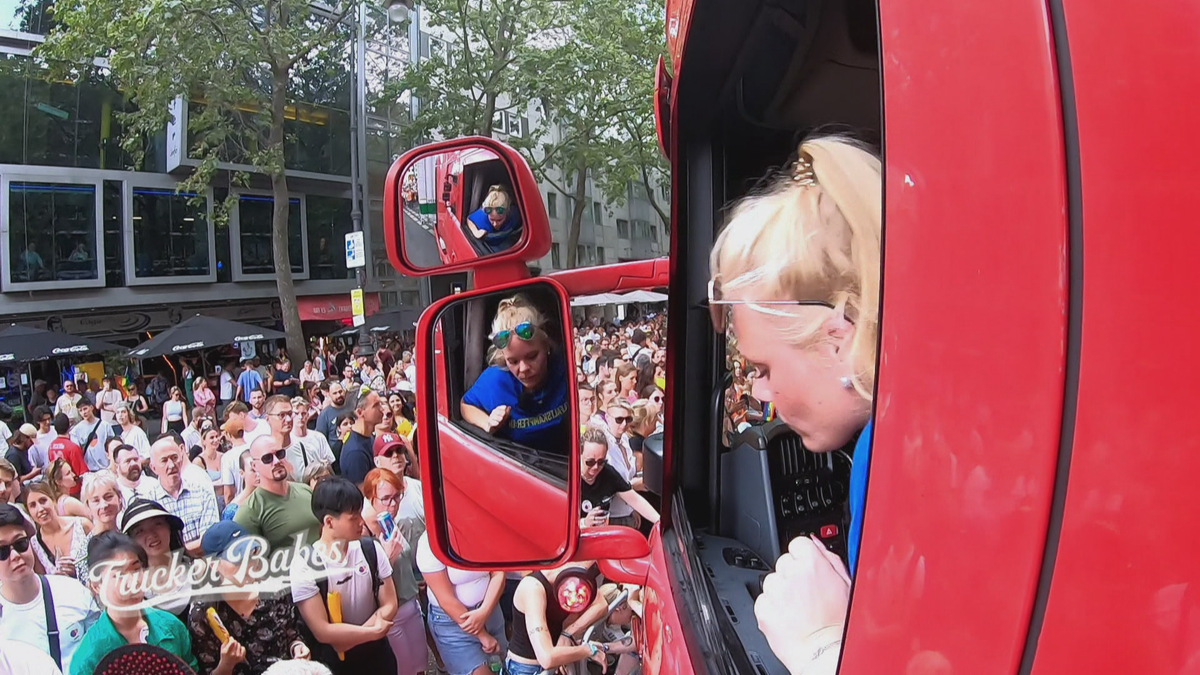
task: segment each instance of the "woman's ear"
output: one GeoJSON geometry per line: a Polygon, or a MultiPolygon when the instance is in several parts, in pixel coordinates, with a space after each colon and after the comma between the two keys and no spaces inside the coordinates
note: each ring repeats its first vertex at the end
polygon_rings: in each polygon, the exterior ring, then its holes
{"type": "Polygon", "coordinates": [[[856,326],[845,317],[844,313],[836,309],[823,324],[821,329],[826,343],[832,346],[834,354],[843,357],[849,354],[856,332],[856,326]]]}

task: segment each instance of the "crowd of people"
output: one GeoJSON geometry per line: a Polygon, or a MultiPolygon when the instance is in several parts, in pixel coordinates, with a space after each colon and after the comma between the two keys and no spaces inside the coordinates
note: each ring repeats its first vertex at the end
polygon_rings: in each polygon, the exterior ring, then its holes
{"type": "MultiPolygon", "coordinates": [[[[353,348],[315,356],[294,373],[284,358],[263,373],[253,359],[220,371],[216,388],[197,376],[189,387],[168,386],[160,404],[131,383],[121,395],[108,377],[91,397],[69,381],[33,409],[32,420],[10,431],[0,470],[0,645],[16,640],[45,653],[64,674],[91,675],[104,656],[122,645],[144,643],[167,649],[202,675],[256,675],[279,661],[314,660],[341,674],[369,665],[373,672],[422,673],[429,669],[430,656],[451,675],[484,675],[495,665],[527,653],[538,664],[542,643],[521,652],[521,640],[510,640],[521,575],[457,569],[438,562],[427,540],[415,429],[415,361],[399,344],[370,353],[353,348]],[[314,553],[290,558],[285,590],[272,594],[249,582],[241,560],[303,547],[314,553]],[[203,560],[219,574],[218,593],[204,593],[195,578],[173,573],[176,568],[203,560]],[[144,413],[158,405],[161,421],[148,430],[144,413]],[[140,573],[158,582],[139,587],[127,581],[140,573]]],[[[630,504],[651,523],[658,515],[633,489],[639,464],[629,445],[639,434],[629,428],[634,406],[651,411],[653,420],[636,428],[652,434],[661,406],[661,388],[630,404],[631,383],[624,398],[588,412],[590,433],[621,458],[608,467],[594,461],[584,480],[630,504]]],[[[597,351],[600,335],[581,335],[580,387],[618,383],[619,368],[608,348],[597,351]]],[[[574,656],[601,658],[619,645],[575,648],[574,656]]],[[[605,501],[613,522],[637,526],[636,517],[605,501]]],[[[652,351],[632,353],[622,344],[619,361],[652,363],[652,351]]],[[[610,522],[588,507],[588,527],[610,522]]]]}
{"type": "Polygon", "coordinates": [[[575,328],[576,388],[582,423],[580,433],[582,493],[581,506],[581,526],[625,525],[646,531],[660,516],[652,500],[658,501],[646,488],[643,479],[643,448],[646,438],[662,430],[663,422],[666,358],[665,315],[660,315],[601,327],[598,322],[575,328]]]}

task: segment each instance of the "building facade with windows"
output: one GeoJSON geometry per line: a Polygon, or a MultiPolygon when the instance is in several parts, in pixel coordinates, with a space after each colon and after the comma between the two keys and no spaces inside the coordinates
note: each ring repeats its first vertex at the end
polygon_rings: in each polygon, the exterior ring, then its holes
{"type": "MultiPolygon", "coordinates": [[[[31,53],[49,27],[48,2],[21,3],[12,16],[0,16],[0,312],[6,320],[132,344],[196,312],[269,326],[280,320],[271,243],[273,200],[266,177],[252,175],[249,188],[230,186],[223,172],[203,194],[180,193],[177,187],[196,161],[188,155],[186,117],[197,104],[176,101],[176,120],[147,143],[146,159],[136,168],[121,149],[119,113],[129,102],[99,75],[73,84],[42,79],[31,53]],[[214,219],[214,205],[233,197],[227,222],[214,219]]],[[[288,110],[289,248],[302,320],[323,321],[348,317],[355,271],[346,269],[344,235],[352,229],[351,145],[358,143],[364,230],[372,256],[367,287],[368,306],[421,306],[423,297],[417,280],[401,277],[388,265],[382,231],[382,175],[401,152],[396,131],[407,114],[402,104],[383,109],[367,103],[371,96],[357,96],[358,111],[351,111],[351,87],[374,85],[396,75],[409,58],[407,26],[391,26],[383,9],[363,7],[356,36],[345,32],[359,67],[324,81],[304,72],[288,110]]],[[[225,171],[244,170],[233,156],[225,171]]]]}

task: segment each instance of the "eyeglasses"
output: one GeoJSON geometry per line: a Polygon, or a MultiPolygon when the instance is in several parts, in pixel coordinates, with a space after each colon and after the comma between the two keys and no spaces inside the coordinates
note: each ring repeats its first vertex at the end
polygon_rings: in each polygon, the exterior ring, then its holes
{"type": "Polygon", "coordinates": [[[272,453],[268,453],[260,457],[261,464],[270,465],[276,460],[283,461],[287,454],[285,449],[281,449],[272,453]]]}
{"type": "Polygon", "coordinates": [[[383,503],[399,503],[403,497],[403,493],[397,493],[390,496],[386,497],[377,496],[376,499],[383,503]]]}
{"type": "Polygon", "coordinates": [[[289,411],[276,412],[272,413],[266,413],[271,416],[276,416],[282,419],[283,418],[292,417],[294,414],[294,412],[289,410],[289,411]]]}
{"type": "Polygon", "coordinates": [[[382,452],[381,456],[388,458],[396,458],[406,460],[407,458],[405,453],[402,449],[392,448],[382,452]]]}
{"type": "Polygon", "coordinates": [[[519,324],[511,330],[503,330],[498,332],[492,336],[492,343],[498,349],[504,349],[510,343],[512,335],[514,334],[521,339],[527,341],[533,338],[536,332],[536,326],[530,322],[524,322],[519,324]]]}
{"type": "Polygon", "coordinates": [[[591,468],[598,466],[603,466],[608,463],[606,457],[601,459],[585,459],[584,464],[586,467],[591,468]]]}
{"type": "Polygon", "coordinates": [[[506,207],[484,207],[483,210],[488,215],[495,213],[498,215],[504,215],[506,212],[506,207]]]}
{"type": "Polygon", "coordinates": [[[707,302],[714,327],[717,332],[724,332],[726,328],[726,307],[736,305],[774,305],[797,306],[822,306],[831,309],[835,309],[834,305],[826,301],[814,300],[729,300],[724,298],[722,288],[719,279],[715,278],[708,282],[708,298],[707,302]]]}
{"type": "Polygon", "coordinates": [[[617,425],[624,424],[628,424],[633,420],[632,416],[613,416],[612,419],[617,425]]]}
{"type": "Polygon", "coordinates": [[[30,549],[30,538],[26,535],[14,541],[10,544],[4,545],[0,545],[0,561],[5,561],[9,559],[12,550],[19,554],[24,554],[30,549]]]}

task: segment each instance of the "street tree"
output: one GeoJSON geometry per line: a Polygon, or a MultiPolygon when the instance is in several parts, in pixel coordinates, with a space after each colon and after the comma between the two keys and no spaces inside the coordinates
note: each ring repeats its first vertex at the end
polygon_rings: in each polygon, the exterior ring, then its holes
{"type": "Polygon", "coordinates": [[[663,16],[662,3],[648,4],[639,0],[620,0],[604,3],[575,0],[570,3],[571,25],[553,46],[535,51],[530,60],[530,72],[540,75],[529,89],[541,112],[530,134],[513,142],[523,150],[538,178],[572,199],[566,257],[567,267],[575,267],[583,217],[587,207],[586,190],[588,178],[610,203],[623,203],[628,199],[630,185],[638,185],[665,225],[671,220],[656,195],[655,186],[665,179],[667,166],[657,151],[653,113],[653,70],[661,51],[663,16]]]}
{"type": "MultiPolygon", "coordinates": [[[[304,361],[305,349],[294,286],[289,238],[289,189],[285,166],[290,154],[304,150],[288,134],[295,124],[316,113],[295,99],[299,83],[327,77],[316,86],[326,93],[341,88],[348,101],[349,63],[352,53],[349,17],[354,18],[358,2],[345,0],[325,12],[307,0],[274,0],[265,4],[238,0],[58,0],[54,5],[54,28],[34,55],[51,66],[52,77],[77,79],[99,67],[132,104],[118,116],[124,132],[120,141],[135,167],[142,164],[150,139],[160,135],[175,115],[187,106],[186,153],[197,164],[181,185],[179,190],[200,193],[222,175],[230,185],[249,185],[252,172],[268,178],[273,198],[272,233],[273,260],[288,349],[294,363],[304,361]],[[224,171],[223,163],[249,166],[251,173],[224,171]]],[[[218,212],[223,214],[232,202],[226,202],[218,212]]]]}
{"type": "Polygon", "coordinates": [[[506,111],[515,111],[530,83],[527,65],[530,55],[536,51],[537,37],[551,31],[564,21],[557,0],[491,0],[487,2],[473,2],[469,0],[426,0],[421,7],[431,31],[429,54],[383,91],[381,98],[390,101],[410,93],[418,102],[418,113],[402,135],[405,141],[415,144],[430,139],[475,135],[491,137],[494,117],[506,111]]]}

